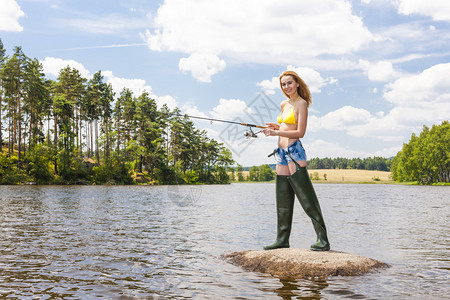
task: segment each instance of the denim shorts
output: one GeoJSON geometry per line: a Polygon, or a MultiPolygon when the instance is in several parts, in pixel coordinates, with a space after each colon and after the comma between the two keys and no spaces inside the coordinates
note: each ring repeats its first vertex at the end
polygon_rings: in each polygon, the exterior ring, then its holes
{"type": "Polygon", "coordinates": [[[289,157],[289,153],[295,161],[305,161],[307,160],[306,155],[305,149],[304,149],[300,140],[297,140],[297,141],[293,143],[286,148],[285,149],[281,148],[280,147],[276,149],[276,152],[274,152],[276,163],[276,164],[281,165],[288,165],[288,162],[292,162],[292,160],[290,156],[289,157]]]}

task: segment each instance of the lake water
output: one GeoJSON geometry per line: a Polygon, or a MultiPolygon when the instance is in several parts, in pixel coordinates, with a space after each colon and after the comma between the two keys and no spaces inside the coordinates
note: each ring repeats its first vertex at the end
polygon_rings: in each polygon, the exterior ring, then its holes
{"type": "MultiPolygon", "coordinates": [[[[362,276],[329,278],[325,280],[276,278],[266,274],[248,272],[223,260],[220,255],[236,251],[260,249],[274,241],[276,232],[274,183],[248,184],[242,183],[228,185],[186,186],[0,186],[0,298],[9,297],[16,299],[93,299],[101,297],[108,299],[370,299],[442,299],[450,295],[449,187],[382,185],[321,184],[315,185],[329,233],[332,249],[374,258],[390,264],[391,268],[362,276]]],[[[315,240],[312,224],[296,201],[290,247],[308,248],[315,240]]]]}

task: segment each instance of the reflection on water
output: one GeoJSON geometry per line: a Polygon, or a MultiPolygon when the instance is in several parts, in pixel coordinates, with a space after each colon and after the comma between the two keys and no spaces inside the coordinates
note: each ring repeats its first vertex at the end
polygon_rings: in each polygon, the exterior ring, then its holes
{"type": "MultiPolygon", "coordinates": [[[[0,186],[0,296],[24,299],[37,298],[92,299],[98,297],[132,299],[142,298],[151,299],[334,299],[441,298],[449,293],[449,228],[448,187],[319,184],[316,188],[327,224],[333,249],[371,257],[392,264],[391,268],[380,272],[356,277],[334,277],[326,280],[277,278],[266,274],[247,272],[222,260],[219,256],[229,252],[260,248],[275,239],[275,227],[274,184],[231,184],[233,185],[152,187],[120,186],[0,186]]],[[[307,248],[315,238],[310,221],[296,203],[291,242],[292,247],[307,248]]]]}

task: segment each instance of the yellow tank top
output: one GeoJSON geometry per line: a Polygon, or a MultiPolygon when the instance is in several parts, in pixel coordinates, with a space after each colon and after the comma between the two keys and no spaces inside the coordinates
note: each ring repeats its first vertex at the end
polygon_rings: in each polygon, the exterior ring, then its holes
{"type": "Polygon", "coordinates": [[[284,118],[282,116],[284,111],[284,107],[287,105],[284,106],[282,112],[278,115],[277,120],[277,121],[280,125],[281,123],[292,124],[296,124],[296,122],[294,112],[294,108],[297,101],[300,98],[297,98],[297,100],[295,100],[294,104],[291,110],[284,118]]]}

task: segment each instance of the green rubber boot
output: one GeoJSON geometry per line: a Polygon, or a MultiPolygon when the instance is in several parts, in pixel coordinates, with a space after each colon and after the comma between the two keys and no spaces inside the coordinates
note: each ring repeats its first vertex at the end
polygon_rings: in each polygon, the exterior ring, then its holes
{"type": "Polygon", "coordinates": [[[291,231],[293,214],[295,194],[288,180],[288,176],[282,175],[276,175],[276,197],[277,219],[277,237],[275,243],[271,245],[264,247],[264,250],[268,250],[280,248],[289,248],[289,238],[291,231]]]}
{"type": "Polygon", "coordinates": [[[298,199],[306,214],[311,218],[317,237],[317,242],[311,246],[311,250],[320,251],[326,251],[330,250],[330,245],[327,236],[326,226],[323,218],[318,200],[308,173],[306,167],[301,167],[296,163],[297,169],[295,173],[287,177],[298,199]]]}

